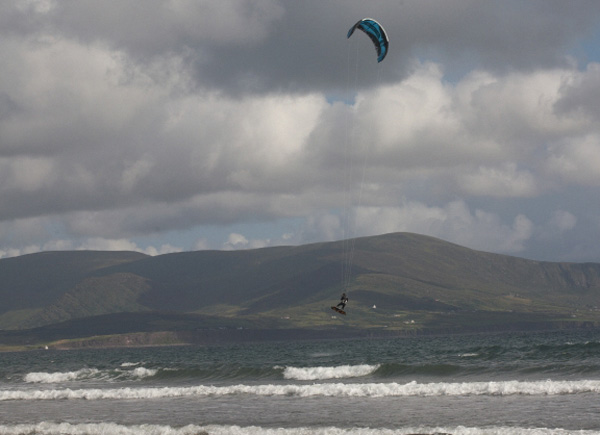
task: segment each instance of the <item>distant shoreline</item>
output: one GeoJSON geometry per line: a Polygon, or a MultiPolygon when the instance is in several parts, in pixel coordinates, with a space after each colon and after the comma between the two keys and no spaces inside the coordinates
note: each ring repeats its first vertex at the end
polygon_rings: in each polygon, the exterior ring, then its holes
{"type": "Polygon", "coordinates": [[[571,322],[567,324],[558,324],[554,321],[543,324],[521,325],[502,325],[505,327],[456,330],[436,330],[432,329],[416,331],[411,331],[376,329],[362,330],[349,328],[320,330],[310,329],[234,329],[191,331],[176,331],[138,332],[67,339],[62,339],[44,343],[10,344],[0,344],[0,352],[17,352],[43,350],[59,350],[156,347],[169,346],[212,345],[254,342],[320,340],[343,340],[365,338],[379,339],[437,335],[442,336],[455,335],[519,333],[593,329],[600,329],[600,325],[593,322],[571,322]]]}

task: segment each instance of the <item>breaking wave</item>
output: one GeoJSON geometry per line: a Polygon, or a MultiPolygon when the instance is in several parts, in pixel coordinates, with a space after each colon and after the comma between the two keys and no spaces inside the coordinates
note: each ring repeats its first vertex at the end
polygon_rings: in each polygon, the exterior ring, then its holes
{"type": "Polygon", "coordinates": [[[244,382],[248,380],[277,381],[283,380],[304,381],[317,381],[338,380],[368,377],[382,382],[393,381],[403,378],[462,376],[480,375],[505,371],[517,371],[530,375],[538,374],[540,378],[551,377],[555,374],[579,374],[588,376],[599,372],[596,361],[570,362],[557,362],[520,367],[516,365],[504,367],[491,367],[477,361],[477,353],[466,353],[459,356],[463,360],[469,360],[463,364],[447,363],[404,364],[400,363],[353,364],[333,366],[267,366],[259,367],[243,364],[220,364],[201,366],[175,367],[144,367],[143,363],[123,363],[113,368],[82,368],[78,370],[51,372],[37,371],[20,375],[18,379],[30,384],[53,384],[103,381],[109,383],[139,381],[150,379],[159,381],[182,380],[197,383],[225,381],[244,382]]]}
{"type": "Polygon", "coordinates": [[[28,383],[59,383],[77,380],[95,378],[99,377],[100,371],[97,369],[90,369],[86,368],[75,371],[47,373],[49,372],[32,372],[25,375],[23,380],[28,383]]]}
{"type": "MultiPolygon", "coordinates": [[[[385,428],[342,428],[329,426],[313,427],[281,428],[271,428],[255,426],[236,426],[214,425],[201,426],[192,424],[180,427],[148,424],[136,425],[122,425],[110,422],[77,424],[46,422],[35,424],[0,425],[0,433],[10,435],[40,434],[47,435],[97,435],[110,433],[120,435],[161,435],[167,433],[173,435],[279,435],[405,435],[419,433],[428,433],[462,435],[565,435],[574,433],[570,430],[551,428],[489,427],[484,428],[459,426],[455,427],[430,427],[420,426],[391,429],[385,428]]],[[[580,435],[597,435],[599,431],[579,430],[575,432],[580,435]]]]}
{"type": "Polygon", "coordinates": [[[365,365],[346,365],[331,367],[308,367],[304,368],[292,367],[286,367],[283,371],[283,375],[285,379],[302,380],[318,380],[335,379],[359,377],[366,376],[375,372],[381,365],[365,365]]]}
{"type": "Polygon", "coordinates": [[[155,376],[159,370],[155,369],[149,369],[142,367],[137,367],[132,370],[101,370],[94,368],[83,368],[79,370],[66,372],[31,372],[26,374],[23,378],[24,382],[29,383],[42,383],[47,384],[86,380],[123,380],[140,379],[155,376]]]}
{"type": "Polygon", "coordinates": [[[404,384],[396,383],[324,383],[307,385],[289,384],[280,385],[276,384],[252,385],[211,386],[132,388],[107,388],[30,390],[0,390],[0,401],[19,400],[59,400],[80,399],[91,400],[114,399],[150,399],[174,397],[240,395],[309,397],[315,396],[328,397],[362,397],[455,396],[509,396],[513,395],[546,396],[567,395],[585,393],[600,393],[600,380],[560,381],[516,381],[443,383],[422,383],[412,382],[404,384]]]}

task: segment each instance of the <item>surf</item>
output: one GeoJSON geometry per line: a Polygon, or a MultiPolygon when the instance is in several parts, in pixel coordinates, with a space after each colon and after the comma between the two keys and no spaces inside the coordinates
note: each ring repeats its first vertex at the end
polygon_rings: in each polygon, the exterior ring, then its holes
{"type": "Polygon", "coordinates": [[[117,369],[113,370],[101,370],[94,368],[83,368],[75,371],[59,372],[29,372],[23,376],[24,383],[37,383],[50,384],[63,383],[75,381],[98,380],[110,381],[125,380],[138,380],[154,376],[160,371],[157,369],[150,369],[143,367],[136,367],[130,370],[117,369]]]}
{"type": "MultiPolygon", "coordinates": [[[[157,435],[161,434],[182,435],[197,435],[201,434],[220,435],[238,434],[243,435],[390,435],[429,434],[478,435],[570,435],[574,431],[558,428],[530,428],[497,426],[484,428],[459,426],[410,426],[393,429],[381,428],[363,428],[359,427],[343,428],[332,426],[277,428],[273,428],[257,426],[211,425],[206,426],[191,424],[179,427],[166,425],[149,424],[135,425],[124,425],[111,422],[99,423],[81,423],[77,424],[67,423],[43,422],[35,424],[0,425],[0,433],[8,435],[21,435],[35,433],[50,435],[99,435],[108,433],[124,435],[157,435]]],[[[580,435],[597,435],[599,431],[585,430],[579,430],[575,432],[580,435]]]]}
{"type": "Polygon", "coordinates": [[[371,365],[363,364],[361,365],[346,365],[327,367],[286,367],[283,371],[283,375],[284,379],[301,380],[321,380],[346,378],[363,377],[372,374],[379,369],[380,365],[371,365]]]}
{"type": "Polygon", "coordinates": [[[365,398],[398,397],[465,396],[510,396],[517,395],[540,396],[552,396],[588,393],[600,393],[600,380],[558,381],[506,381],[449,383],[419,383],[415,381],[403,384],[397,383],[320,383],[307,385],[291,384],[236,385],[224,386],[201,385],[188,387],[112,388],[25,390],[0,390],[0,401],[23,400],[62,400],[151,399],[196,396],[200,397],[213,396],[250,395],[263,396],[318,397],[358,397],[365,398]]]}

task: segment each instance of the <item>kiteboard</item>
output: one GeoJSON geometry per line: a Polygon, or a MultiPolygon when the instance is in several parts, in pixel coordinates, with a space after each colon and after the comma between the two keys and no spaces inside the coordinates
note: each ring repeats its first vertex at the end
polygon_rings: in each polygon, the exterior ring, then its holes
{"type": "Polygon", "coordinates": [[[346,315],[346,312],[334,306],[331,306],[331,309],[343,315],[346,315]]]}

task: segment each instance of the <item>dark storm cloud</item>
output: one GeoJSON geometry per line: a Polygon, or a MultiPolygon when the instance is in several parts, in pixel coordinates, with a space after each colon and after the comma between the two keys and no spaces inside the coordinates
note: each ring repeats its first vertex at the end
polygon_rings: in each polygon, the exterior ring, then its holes
{"type": "MultiPolygon", "coordinates": [[[[588,245],[568,245],[568,235],[596,234],[590,192],[600,184],[600,124],[598,63],[583,63],[582,47],[599,31],[600,2],[446,0],[442,1],[286,0],[142,0],[17,0],[0,3],[0,232],[0,257],[52,247],[136,247],[128,238],[151,236],[158,238],[205,226],[265,225],[280,219],[302,219],[295,234],[284,238],[299,243],[341,237],[339,210],[343,208],[345,195],[363,196],[361,204],[352,206],[360,234],[400,230],[417,231],[483,249],[540,255],[551,246],[569,252],[594,252],[588,245]],[[357,32],[348,43],[345,33],[356,20],[368,16],[381,20],[391,38],[389,57],[378,66],[369,38],[357,32]],[[42,233],[30,230],[40,223],[63,230],[62,237],[44,241],[42,233]],[[589,189],[578,203],[569,202],[567,196],[582,186],[589,189]],[[545,213],[535,214],[537,202],[545,213]]],[[[232,232],[258,246],[261,240],[232,232]]]]}
{"type": "Polygon", "coordinates": [[[116,50],[123,50],[136,61],[147,62],[158,56],[181,55],[186,59],[199,86],[235,93],[252,92],[331,90],[345,81],[348,47],[344,33],[358,18],[376,14],[389,32],[393,49],[387,61],[394,67],[384,69],[384,81],[396,80],[406,75],[416,55],[429,54],[444,62],[449,73],[475,67],[498,71],[565,65],[565,53],[574,50],[578,39],[590,33],[600,17],[600,5],[593,1],[580,1],[573,5],[558,1],[514,1],[492,2],[468,0],[380,2],[310,0],[306,1],[238,0],[216,4],[210,1],[168,2],[153,0],[142,2],[131,0],[102,2],[66,0],[54,3],[48,13],[20,13],[6,6],[10,22],[5,18],[7,28],[27,34],[42,30],[92,43],[104,43],[116,50]]]}

